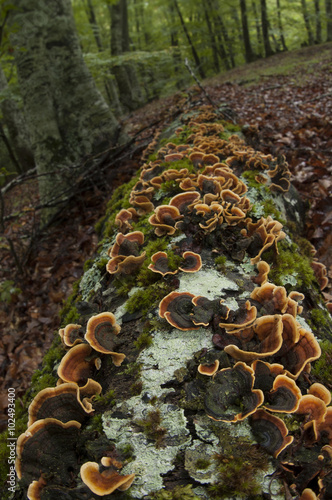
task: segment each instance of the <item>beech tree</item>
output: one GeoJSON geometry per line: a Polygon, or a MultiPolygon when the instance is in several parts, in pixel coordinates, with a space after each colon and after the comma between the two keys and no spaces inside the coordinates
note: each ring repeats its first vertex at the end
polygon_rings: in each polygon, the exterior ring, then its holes
{"type": "Polygon", "coordinates": [[[70,190],[70,184],[73,178],[78,175],[77,166],[85,155],[102,150],[117,142],[119,134],[118,123],[97,88],[84,62],[72,12],[70,0],[14,0],[9,22],[21,95],[23,99],[25,117],[29,129],[32,149],[37,169],[41,203],[46,205],[43,215],[44,222],[54,213],[54,206],[63,196],[64,190],[70,190]]]}

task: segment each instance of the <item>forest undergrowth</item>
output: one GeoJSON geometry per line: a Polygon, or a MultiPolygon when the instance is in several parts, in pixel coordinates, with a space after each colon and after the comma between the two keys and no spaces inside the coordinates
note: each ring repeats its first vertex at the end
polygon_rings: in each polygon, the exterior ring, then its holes
{"type": "Polygon", "coordinates": [[[162,100],[154,101],[123,119],[123,125],[132,139],[130,146],[116,159],[104,161],[103,176],[100,182],[91,182],[86,188],[60,215],[55,223],[42,233],[38,233],[38,199],[35,181],[27,181],[4,194],[4,209],[0,239],[0,404],[0,431],[6,427],[7,389],[15,387],[17,399],[21,398],[31,383],[31,376],[40,365],[44,355],[61,325],[59,314],[64,302],[72,292],[74,284],[83,273],[85,261],[93,256],[99,246],[94,224],[104,215],[106,203],[115,187],[128,181],[136,170],[142,165],[141,155],[158,131],[168,126],[180,112],[205,104],[213,104],[242,127],[247,140],[254,148],[273,155],[284,154],[290,166],[293,183],[310,206],[303,235],[316,247],[318,259],[325,264],[330,282],[323,292],[327,300],[332,301],[332,237],[331,230],[332,216],[331,179],[332,161],[332,43],[302,49],[293,53],[284,53],[240,67],[201,83],[203,87],[195,84],[191,87],[162,100]]]}

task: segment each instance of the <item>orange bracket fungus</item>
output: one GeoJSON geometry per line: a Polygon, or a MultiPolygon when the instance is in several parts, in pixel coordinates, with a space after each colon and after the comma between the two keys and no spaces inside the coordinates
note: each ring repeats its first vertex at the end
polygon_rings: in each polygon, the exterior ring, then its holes
{"type": "Polygon", "coordinates": [[[112,313],[104,312],[90,318],[87,324],[85,338],[92,348],[97,351],[111,356],[115,366],[120,366],[126,356],[121,353],[114,352],[114,348],[117,343],[117,336],[121,329],[121,328],[116,322],[115,316],[112,313]]]}
{"type": "Polygon", "coordinates": [[[107,468],[100,473],[98,463],[94,462],[87,462],[82,465],[80,471],[82,480],[88,487],[91,491],[97,495],[102,496],[108,495],[112,493],[116,490],[123,491],[127,490],[131,485],[135,478],[135,474],[124,475],[120,475],[113,467],[107,468]]]}
{"type": "Polygon", "coordinates": [[[85,400],[81,401],[80,396],[80,389],[76,383],[64,383],[54,388],[46,388],[39,392],[33,400],[29,407],[29,416],[28,427],[30,427],[35,421],[47,418],[55,418],[64,423],[73,420],[77,421],[81,423],[90,415],[94,412],[91,406],[85,400]]]}

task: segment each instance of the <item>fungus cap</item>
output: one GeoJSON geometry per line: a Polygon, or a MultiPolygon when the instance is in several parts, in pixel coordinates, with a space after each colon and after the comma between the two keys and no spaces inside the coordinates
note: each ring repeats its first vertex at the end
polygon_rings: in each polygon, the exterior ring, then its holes
{"type": "Polygon", "coordinates": [[[259,444],[276,458],[283,450],[293,442],[293,436],[288,436],[288,430],[284,422],[279,418],[269,413],[262,409],[259,409],[251,415],[250,420],[252,430],[259,444]]]}
{"type": "Polygon", "coordinates": [[[96,351],[111,355],[113,362],[116,366],[120,366],[125,357],[125,354],[114,352],[114,348],[116,343],[116,337],[122,328],[116,323],[116,319],[113,313],[108,312],[104,312],[91,317],[88,322],[85,338],[90,345],[96,351]]]}
{"type": "Polygon", "coordinates": [[[122,476],[114,469],[107,469],[102,472],[99,472],[99,465],[95,462],[86,462],[81,467],[80,471],[82,480],[94,494],[101,496],[108,495],[117,489],[121,491],[127,490],[131,485],[135,477],[135,474],[131,474],[122,476]]]}

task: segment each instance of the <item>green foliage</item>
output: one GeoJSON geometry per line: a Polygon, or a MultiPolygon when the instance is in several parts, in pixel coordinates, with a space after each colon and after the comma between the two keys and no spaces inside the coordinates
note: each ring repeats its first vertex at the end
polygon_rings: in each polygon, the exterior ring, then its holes
{"type": "Polygon", "coordinates": [[[167,283],[163,282],[158,282],[151,285],[144,290],[139,290],[130,297],[126,303],[126,309],[129,313],[133,313],[139,311],[144,316],[151,310],[156,307],[159,303],[172,289],[167,283]]]}
{"type": "Polygon", "coordinates": [[[220,272],[224,273],[226,269],[226,267],[225,265],[227,260],[226,256],[222,255],[219,256],[215,258],[215,263],[216,269],[220,272]]]}
{"type": "Polygon", "coordinates": [[[14,281],[10,280],[6,280],[0,283],[0,302],[3,302],[8,304],[12,301],[15,296],[21,293],[21,289],[15,286],[15,285],[14,281]]]}

